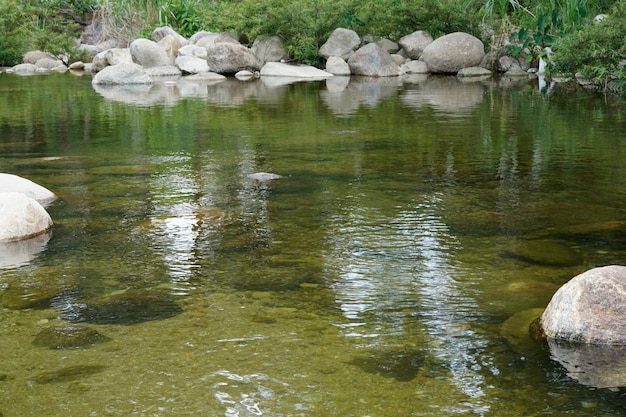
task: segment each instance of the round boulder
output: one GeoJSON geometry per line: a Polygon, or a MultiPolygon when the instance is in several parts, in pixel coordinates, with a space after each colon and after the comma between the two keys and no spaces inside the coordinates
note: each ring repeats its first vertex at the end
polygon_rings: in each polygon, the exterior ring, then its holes
{"type": "Polygon", "coordinates": [[[402,72],[399,66],[389,53],[376,44],[372,43],[362,47],[352,54],[348,60],[348,64],[352,74],[377,77],[400,76],[402,72]]]}
{"type": "Polygon", "coordinates": [[[155,42],[148,39],[137,39],[130,44],[130,52],[134,62],[146,68],[172,65],[170,58],[165,50],[155,42]]]}
{"type": "Polygon", "coordinates": [[[414,59],[419,59],[421,56],[424,50],[429,44],[433,42],[432,36],[428,33],[424,31],[416,31],[409,35],[400,38],[399,43],[402,48],[406,53],[409,58],[414,59]]]}
{"type": "Polygon", "coordinates": [[[152,78],[148,75],[142,66],[134,63],[128,63],[124,62],[114,65],[108,66],[96,74],[92,80],[92,84],[97,85],[120,85],[143,84],[152,84],[153,82],[152,78]]]}
{"type": "Polygon", "coordinates": [[[615,345],[626,345],[626,283],[626,266],[611,265],[592,269],[573,278],[559,289],[555,294],[541,317],[541,326],[548,340],[560,341],[570,343],[615,345]]]}
{"type": "Polygon", "coordinates": [[[327,58],[331,56],[337,56],[347,60],[353,52],[360,46],[361,40],[357,33],[353,30],[342,28],[336,28],[325,43],[320,48],[319,53],[322,57],[327,58]]]}
{"type": "Polygon", "coordinates": [[[46,205],[52,202],[57,198],[55,194],[46,188],[35,183],[30,180],[12,174],[0,173],[0,192],[19,192],[27,195],[43,205],[46,205]]]}
{"type": "Polygon", "coordinates": [[[477,38],[469,34],[461,32],[455,32],[441,37],[428,44],[424,49],[420,59],[425,62],[431,72],[436,73],[456,73],[463,68],[478,66],[481,62],[485,54],[483,43],[477,38]]]}
{"type": "Polygon", "coordinates": [[[26,239],[45,233],[52,227],[52,221],[46,210],[35,200],[20,192],[2,192],[0,195],[0,242],[8,242],[26,239]]]}

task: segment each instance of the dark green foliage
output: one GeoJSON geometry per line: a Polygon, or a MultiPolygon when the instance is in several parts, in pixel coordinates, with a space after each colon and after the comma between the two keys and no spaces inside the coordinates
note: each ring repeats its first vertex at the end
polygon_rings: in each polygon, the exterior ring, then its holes
{"type": "Polygon", "coordinates": [[[6,65],[10,66],[19,63],[24,53],[27,49],[27,36],[23,29],[21,22],[22,16],[16,0],[9,0],[0,3],[0,65],[6,65]]]}
{"type": "Polygon", "coordinates": [[[281,0],[243,0],[241,1],[225,1],[210,3],[207,7],[209,30],[232,31],[246,35],[252,40],[259,36],[280,35],[285,41],[286,47],[294,59],[311,64],[319,64],[321,59],[318,54],[318,50],[335,28],[343,27],[352,29],[362,36],[367,34],[376,37],[386,37],[396,40],[417,30],[424,30],[436,36],[457,31],[463,31],[476,34],[477,10],[471,1],[462,2],[450,0],[414,0],[410,1],[384,0],[373,2],[358,0],[335,1],[331,0],[303,0],[295,2],[285,2],[281,0]]]}
{"type": "Polygon", "coordinates": [[[612,80],[618,89],[624,91],[626,84],[626,69],[619,63],[626,58],[626,6],[622,3],[617,3],[608,18],[598,23],[589,23],[561,38],[554,46],[553,72],[572,74],[579,71],[587,78],[599,85],[605,86],[612,80]]]}

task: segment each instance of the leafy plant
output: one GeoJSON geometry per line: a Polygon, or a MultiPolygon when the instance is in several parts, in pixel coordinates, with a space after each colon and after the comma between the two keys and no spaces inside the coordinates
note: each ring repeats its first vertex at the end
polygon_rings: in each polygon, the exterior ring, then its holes
{"type": "Polygon", "coordinates": [[[626,31],[626,6],[622,3],[617,3],[608,18],[598,23],[589,23],[561,38],[555,43],[552,68],[555,72],[571,74],[579,72],[586,78],[600,86],[605,87],[612,83],[619,89],[623,91],[626,87],[626,68],[620,64],[626,57],[626,42],[624,38],[626,31]]]}
{"type": "Polygon", "coordinates": [[[527,62],[531,62],[535,57],[535,55],[541,55],[544,48],[551,45],[555,41],[554,31],[559,25],[559,15],[556,10],[552,10],[549,17],[547,14],[541,13],[536,20],[536,26],[534,30],[524,28],[512,33],[509,39],[512,45],[508,52],[513,56],[519,56],[524,50],[529,50],[532,52],[526,56],[527,62]]]}

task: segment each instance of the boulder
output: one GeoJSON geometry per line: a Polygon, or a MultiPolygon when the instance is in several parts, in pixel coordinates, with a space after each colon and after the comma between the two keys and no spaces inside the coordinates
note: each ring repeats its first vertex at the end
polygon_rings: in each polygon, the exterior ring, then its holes
{"type": "Polygon", "coordinates": [[[97,324],[121,324],[126,325],[168,318],[181,314],[182,309],[171,295],[163,291],[139,289],[130,289],[124,292],[111,294],[66,307],[58,317],[70,322],[83,322],[97,324]]]}
{"type": "Polygon", "coordinates": [[[48,327],[41,329],[32,342],[34,346],[51,349],[86,348],[112,340],[101,334],[96,330],[87,326],[77,325],[64,325],[62,326],[48,327]]]}
{"type": "Polygon", "coordinates": [[[428,68],[424,62],[416,60],[412,60],[404,63],[401,67],[402,71],[407,74],[425,74],[429,73],[428,68]]]}
{"type": "Polygon", "coordinates": [[[33,182],[25,178],[16,175],[4,173],[0,173],[0,193],[11,192],[17,192],[22,193],[35,200],[45,206],[57,199],[56,195],[52,192],[44,187],[33,182]]]}
{"type": "Polygon", "coordinates": [[[467,67],[462,69],[457,73],[457,77],[464,78],[479,78],[490,77],[493,73],[487,69],[480,67],[467,67]]]}
{"type": "Polygon", "coordinates": [[[433,42],[432,36],[428,33],[420,30],[412,33],[401,38],[398,42],[409,58],[416,60],[420,58],[424,50],[429,44],[433,42]]]}
{"type": "Polygon", "coordinates": [[[31,64],[36,64],[40,60],[45,58],[55,60],[58,58],[51,54],[50,53],[37,50],[33,50],[35,51],[30,51],[26,52],[22,58],[22,63],[31,64]]]}
{"type": "Polygon", "coordinates": [[[374,42],[377,44],[384,50],[391,54],[397,53],[400,49],[400,47],[397,43],[390,40],[386,38],[382,38],[374,42]]]}
{"type": "Polygon", "coordinates": [[[163,50],[164,50],[168,57],[170,62],[173,63],[178,55],[178,51],[183,45],[178,38],[172,35],[167,35],[159,41],[158,40],[157,45],[163,50]]]}
{"type": "Polygon", "coordinates": [[[329,78],[333,76],[333,74],[308,65],[298,65],[275,62],[270,62],[261,67],[260,76],[296,77],[297,78],[313,78],[317,79],[324,78],[329,78]]]}
{"type": "Polygon", "coordinates": [[[350,67],[346,61],[340,57],[332,56],[327,59],[326,65],[326,72],[335,75],[351,75],[350,67]]]}
{"type": "Polygon", "coordinates": [[[224,42],[220,42],[212,46],[206,47],[207,51],[207,61],[211,71],[223,74],[233,74],[241,70],[246,69],[252,71],[260,70],[263,65],[263,61],[258,58],[249,48],[237,43],[224,42]]]}
{"type": "Polygon", "coordinates": [[[15,66],[11,68],[11,70],[6,72],[11,72],[16,74],[19,75],[27,75],[34,74],[36,70],[36,68],[35,64],[26,63],[22,63],[22,64],[15,65],[15,66]]]}
{"type": "Polygon", "coordinates": [[[424,49],[420,59],[425,62],[431,72],[436,73],[456,73],[463,68],[477,66],[480,64],[485,53],[483,43],[475,37],[469,34],[461,32],[455,32],[441,37],[428,44],[424,49]]]}
{"type": "Polygon", "coordinates": [[[38,60],[35,64],[37,70],[54,70],[60,66],[64,66],[64,63],[60,60],[56,58],[49,58],[45,57],[47,58],[42,58],[38,60]]]}
{"type": "Polygon", "coordinates": [[[162,49],[156,42],[146,39],[137,39],[130,44],[130,51],[133,61],[134,62],[142,66],[147,68],[151,67],[166,66],[173,64],[165,50],[162,49]]]}
{"type": "Polygon", "coordinates": [[[116,65],[122,63],[132,63],[133,61],[129,48],[112,48],[99,53],[92,59],[93,68],[96,72],[100,71],[108,66],[116,65]]]}
{"type": "Polygon", "coordinates": [[[392,57],[377,44],[371,43],[362,47],[352,54],[348,60],[348,62],[352,74],[378,77],[399,76],[402,72],[399,66],[392,57]]]}
{"type": "Polygon", "coordinates": [[[322,46],[319,51],[319,54],[326,59],[332,56],[337,56],[347,60],[352,54],[361,44],[361,39],[355,31],[343,28],[336,28],[326,42],[322,46]]]}
{"type": "Polygon", "coordinates": [[[526,71],[530,68],[530,64],[524,59],[519,59],[509,56],[505,55],[498,58],[497,63],[497,68],[498,72],[519,71],[526,71]]]}
{"type": "Polygon", "coordinates": [[[182,73],[178,67],[174,65],[167,65],[169,66],[164,66],[144,68],[145,74],[151,77],[179,77],[182,73]]]}
{"type": "Polygon", "coordinates": [[[199,31],[195,33],[189,38],[188,44],[196,44],[202,37],[210,35],[213,35],[213,32],[205,31],[199,31]]]}
{"type": "Polygon", "coordinates": [[[175,61],[176,66],[184,73],[190,74],[194,74],[209,71],[209,67],[206,59],[198,58],[200,57],[182,55],[177,57],[175,61]]]}
{"type": "Polygon", "coordinates": [[[20,192],[2,192],[0,195],[0,242],[7,242],[27,239],[47,232],[52,226],[52,220],[42,205],[35,200],[20,192]]]}
{"type": "Polygon", "coordinates": [[[251,48],[252,52],[262,60],[265,62],[278,62],[289,59],[289,54],[284,46],[283,39],[279,36],[271,36],[273,37],[257,38],[254,42],[251,48]]]}
{"type": "Polygon", "coordinates": [[[164,26],[166,27],[161,27],[154,29],[151,36],[152,40],[158,43],[167,36],[171,36],[175,38],[181,46],[185,45],[189,42],[185,37],[176,32],[175,30],[168,26],[164,26]]]}
{"type": "Polygon", "coordinates": [[[191,44],[183,46],[178,50],[178,56],[188,56],[206,59],[207,55],[206,48],[191,44]]]}
{"type": "MultiPolygon", "coordinates": [[[[203,32],[198,34],[198,36],[195,41],[195,45],[206,48],[214,46],[221,43],[228,43],[241,45],[239,44],[241,43],[228,33],[215,33],[203,32]]],[[[194,39],[194,37],[191,38],[194,39]]]]}
{"type": "Polygon", "coordinates": [[[109,66],[96,74],[92,80],[92,84],[99,85],[117,85],[140,84],[152,84],[153,82],[149,75],[147,75],[142,66],[134,63],[120,63],[120,64],[109,66]]]}
{"type": "Polygon", "coordinates": [[[555,294],[541,317],[541,327],[548,340],[554,340],[558,342],[613,345],[626,345],[626,283],[626,266],[612,265],[591,269],[573,278],[559,289],[555,294]]]}

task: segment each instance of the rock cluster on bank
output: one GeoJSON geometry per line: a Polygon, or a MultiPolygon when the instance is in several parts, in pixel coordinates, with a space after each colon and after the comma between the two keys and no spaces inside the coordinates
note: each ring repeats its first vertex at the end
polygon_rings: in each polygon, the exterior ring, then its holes
{"type": "MultiPolygon", "coordinates": [[[[403,37],[397,42],[387,39],[362,38],[351,29],[337,28],[321,47],[318,54],[326,60],[324,69],[290,63],[290,58],[281,38],[277,36],[256,39],[251,47],[241,44],[232,34],[201,31],[187,39],[168,27],[154,29],[150,39],[135,39],[127,48],[87,45],[82,45],[90,51],[102,50],[97,52],[90,63],[77,62],[70,65],[69,69],[89,71],[95,73],[93,83],[97,85],[150,84],[157,77],[209,74],[208,79],[216,81],[230,75],[246,78],[254,76],[281,76],[318,79],[338,76],[357,75],[375,77],[394,77],[406,74],[457,74],[467,77],[490,75],[490,61],[485,53],[483,43],[472,35],[460,32],[449,34],[436,39],[426,32],[419,30],[403,37]]],[[[46,53],[33,51],[24,57],[24,63],[10,69],[13,73],[24,74],[36,72],[63,71],[68,69],[60,60],[46,53]]]]}

